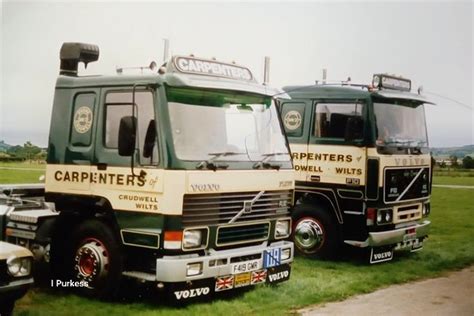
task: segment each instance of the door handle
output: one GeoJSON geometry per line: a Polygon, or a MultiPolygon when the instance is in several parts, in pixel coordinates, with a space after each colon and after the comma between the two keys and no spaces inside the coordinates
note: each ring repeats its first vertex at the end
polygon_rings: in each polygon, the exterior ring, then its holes
{"type": "Polygon", "coordinates": [[[97,169],[100,170],[107,170],[107,164],[105,163],[97,163],[97,169]]]}

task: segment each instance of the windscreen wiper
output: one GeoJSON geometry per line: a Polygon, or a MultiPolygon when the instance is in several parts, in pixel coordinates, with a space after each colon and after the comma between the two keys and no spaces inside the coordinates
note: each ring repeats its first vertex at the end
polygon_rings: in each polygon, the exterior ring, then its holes
{"type": "Polygon", "coordinates": [[[201,169],[205,167],[212,170],[216,171],[218,169],[226,169],[230,166],[227,164],[218,164],[214,163],[215,160],[221,157],[237,155],[244,155],[247,153],[235,152],[220,152],[216,153],[208,153],[209,156],[213,156],[213,157],[207,160],[202,161],[198,164],[196,165],[196,169],[201,169]]]}
{"type": "Polygon", "coordinates": [[[397,147],[398,150],[407,149],[408,149],[415,154],[421,154],[421,148],[420,144],[424,144],[425,142],[424,141],[406,140],[388,140],[390,141],[385,141],[381,147],[389,147],[389,145],[397,145],[392,147],[397,147]],[[414,143],[417,145],[413,146],[410,145],[414,143]]]}
{"type": "Polygon", "coordinates": [[[289,155],[289,153],[287,152],[278,152],[274,153],[270,153],[261,155],[264,157],[261,161],[256,162],[253,166],[254,169],[264,168],[265,169],[274,169],[279,170],[281,166],[282,165],[277,164],[273,164],[266,162],[268,161],[273,157],[281,155],[289,155]]]}

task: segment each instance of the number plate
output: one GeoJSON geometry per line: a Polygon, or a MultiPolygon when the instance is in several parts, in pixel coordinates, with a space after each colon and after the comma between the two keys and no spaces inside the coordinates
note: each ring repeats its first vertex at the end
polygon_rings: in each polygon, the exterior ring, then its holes
{"type": "Polygon", "coordinates": [[[254,259],[256,260],[251,260],[243,262],[236,263],[232,265],[231,270],[232,275],[233,274],[237,274],[257,270],[261,267],[259,267],[260,259],[254,259]]]}
{"type": "Polygon", "coordinates": [[[403,237],[403,241],[406,242],[412,241],[416,240],[416,231],[415,233],[405,234],[403,237]]]}
{"type": "Polygon", "coordinates": [[[423,247],[423,241],[421,241],[418,239],[416,239],[412,246],[411,252],[413,252],[421,250],[423,247]]]}
{"type": "Polygon", "coordinates": [[[235,275],[234,280],[234,288],[236,288],[250,285],[251,281],[251,273],[249,272],[245,273],[235,275]]]}
{"type": "Polygon", "coordinates": [[[268,268],[277,266],[281,264],[281,248],[274,248],[276,249],[266,250],[264,251],[263,262],[263,268],[268,268]]]}

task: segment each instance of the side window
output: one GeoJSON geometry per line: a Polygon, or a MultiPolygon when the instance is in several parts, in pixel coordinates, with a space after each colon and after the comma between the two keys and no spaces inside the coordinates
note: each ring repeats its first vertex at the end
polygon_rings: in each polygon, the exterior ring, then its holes
{"type": "Polygon", "coordinates": [[[316,103],[313,136],[320,138],[326,138],[346,140],[346,141],[359,140],[363,138],[363,105],[362,103],[316,103]]]}
{"type": "Polygon", "coordinates": [[[302,136],[303,132],[303,124],[305,108],[305,103],[287,103],[282,104],[281,113],[283,122],[286,134],[290,137],[298,137],[302,136]]]}
{"type": "MultiPolygon", "coordinates": [[[[140,154],[140,163],[144,165],[151,164],[156,164],[158,161],[157,136],[152,93],[148,91],[137,91],[135,94],[135,101],[136,105],[135,114],[137,118],[137,139],[136,143],[140,154]]],[[[105,108],[105,121],[104,146],[113,149],[118,149],[118,140],[120,121],[123,116],[131,116],[133,108],[131,104],[132,100],[132,92],[111,92],[106,95],[105,108]]]]}
{"type": "Polygon", "coordinates": [[[70,141],[71,145],[76,146],[88,146],[91,144],[93,120],[96,96],[95,93],[81,93],[76,95],[74,100],[73,119],[72,130],[70,136],[70,141]]]}

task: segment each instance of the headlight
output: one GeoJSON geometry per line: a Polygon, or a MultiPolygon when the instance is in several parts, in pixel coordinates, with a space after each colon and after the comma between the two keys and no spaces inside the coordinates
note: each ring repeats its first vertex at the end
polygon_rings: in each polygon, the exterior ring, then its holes
{"type": "Polygon", "coordinates": [[[202,272],[203,265],[202,262],[197,262],[199,263],[193,263],[187,264],[187,268],[186,275],[189,276],[193,276],[201,274],[202,272]]]}
{"type": "Polygon", "coordinates": [[[425,216],[427,216],[430,212],[430,206],[427,202],[426,204],[423,204],[422,214],[425,216]]]}
{"type": "Polygon", "coordinates": [[[289,259],[291,256],[291,248],[285,248],[287,249],[283,249],[281,253],[281,260],[283,261],[289,259]]]}
{"type": "Polygon", "coordinates": [[[383,210],[378,210],[377,215],[377,224],[380,225],[387,224],[392,222],[392,210],[390,209],[381,209],[383,210]]]}
{"type": "Polygon", "coordinates": [[[190,230],[185,230],[183,233],[183,248],[188,249],[198,248],[202,246],[204,238],[202,237],[206,234],[207,230],[201,229],[188,229],[190,230]]]}
{"type": "Polygon", "coordinates": [[[31,261],[32,259],[28,257],[24,258],[12,257],[11,258],[7,260],[7,265],[9,274],[14,277],[20,277],[27,276],[30,274],[31,270],[31,261]]]}
{"type": "Polygon", "coordinates": [[[278,238],[286,237],[290,235],[290,219],[286,219],[284,220],[280,220],[276,221],[275,230],[275,237],[278,238]]]}

